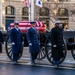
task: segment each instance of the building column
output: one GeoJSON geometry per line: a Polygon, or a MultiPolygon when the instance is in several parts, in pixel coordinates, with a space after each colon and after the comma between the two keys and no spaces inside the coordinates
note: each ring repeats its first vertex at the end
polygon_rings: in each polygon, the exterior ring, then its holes
{"type": "Polygon", "coordinates": [[[2,23],[2,0],[0,0],[0,30],[3,30],[2,23]]]}
{"type": "Polygon", "coordinates": [[[34,0],[31,0],[31,21],[34,21],[34,0]]]}

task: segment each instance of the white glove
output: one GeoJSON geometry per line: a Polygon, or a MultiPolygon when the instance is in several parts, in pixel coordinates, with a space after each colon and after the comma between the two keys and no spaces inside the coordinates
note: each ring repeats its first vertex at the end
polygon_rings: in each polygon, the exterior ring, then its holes
{"type": "Polygon", "coordinates": [[[32,46],[32,43],[29,43],[29,46],[32,46]]]}
{"type": "Polygon", "coordinates": [[[48,43],[48,46],[51,46],[51,43],[48,43]]]}
{"type": "Polygon", "coordinates": [[[53,45],[53,47],[58,47],[55,45],[53,45]]]}
{"type": "Polygon", "coordinates": [[[64,44],[61,45],[64,46],[64,44]]]}
{"type": "Polygon", "coordinates": [[[15,45],[14,41],[13,43],[12,41],[12,45],[15,45]]]}
{"type": "Polygon", "coordinates": [[[24,42],[21,43],[24,44],[24,42]]]}
{"type": "Polygon", "coordinates": [[[39,44],[40,46],[40,43],[39,44]]]}

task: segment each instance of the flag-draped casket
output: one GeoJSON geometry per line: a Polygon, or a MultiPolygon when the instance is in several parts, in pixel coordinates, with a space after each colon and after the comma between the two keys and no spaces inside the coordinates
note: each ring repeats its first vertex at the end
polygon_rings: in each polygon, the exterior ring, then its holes
{"type": "MultiPolygon", "coordinates": [[[[23,33],[27,32],[27,31],[31,26],[30,22],[28,21],[22,21],[20,22],[19,23],[19,27],[23,33]]],[[[44,23],[39,21],[36,21],[36,27],[39,31],[40,32],[45,32],[46,31],[46,27],[44,23]]],[[[14,28],[14,23],[11,23],[10,26],[11,29],[14,28]]]]}

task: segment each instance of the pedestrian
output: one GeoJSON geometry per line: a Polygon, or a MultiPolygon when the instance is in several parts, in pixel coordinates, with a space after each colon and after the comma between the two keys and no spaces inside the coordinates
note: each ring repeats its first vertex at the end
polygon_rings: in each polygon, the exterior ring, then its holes
{"type": "Polygon", "coordinates": [[[0,53],[2,53],[2,49],[3,37],[1,30],[0,32],[0,53]]]}
{"type": "Polygon", "coordinates": [[[35,25],[36,27],[36,22],[31,22],[31,28],[28,29],[27,34],[27,38],[29,46],[29,50],[31,57],[31,64],[36,64],[35,61],[39,52],[40,52],[40,37],[38,29],[36,29],[35,25]]]}
{"type": "Polygon", "coordinates": [[[64,44],[62,43],[64,43],[63,38],[63,31],[60,25],[61,25],[59,20],[57,21],[55,21],[55,27],[51,29],[51,36],[52,50],[52,54],[53,60],[53,64],[59,66],[59,62],[60,60],[63,56],[63,48],[64,44]]]}
{"type": "Polygon", "coordinates": [[[23,37],[21,32],[19,28],[19,24],[18,23],[14,23],[15,27],[14,28],[10,30],[10,38],[12,46],[12,48],[13,60],[14,64],[18,64],[17,63],[19,56],[19,54],[22,53],[22,46],[23,48],[22,44],[25,43],[23,41],[23,37]]]}

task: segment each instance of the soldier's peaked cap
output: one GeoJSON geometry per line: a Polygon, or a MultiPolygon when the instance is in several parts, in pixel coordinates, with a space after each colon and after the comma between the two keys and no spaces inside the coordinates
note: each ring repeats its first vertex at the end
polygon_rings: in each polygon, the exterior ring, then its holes
{"type": "Polygon", "coordinates": [[[53,23],[58,24],[60,23],[60,20],[58,20],[53,23]]]}
{"type": "Polygon", "coordinates": [[[30,22],[30,24],[36,24],[36,22],[30,22]]]}
{"type": "Polygon", "coordinates": [[[14,25],[19,25],[19,23],[14,23],[14,25]]]}

